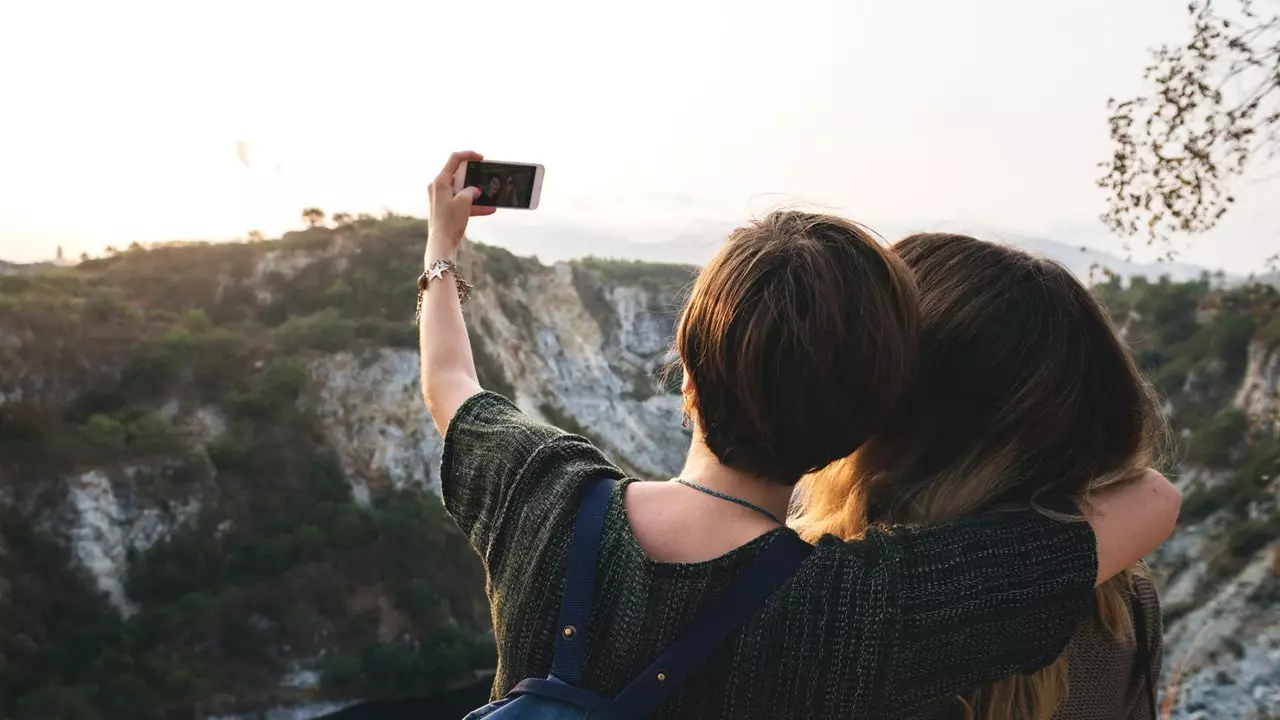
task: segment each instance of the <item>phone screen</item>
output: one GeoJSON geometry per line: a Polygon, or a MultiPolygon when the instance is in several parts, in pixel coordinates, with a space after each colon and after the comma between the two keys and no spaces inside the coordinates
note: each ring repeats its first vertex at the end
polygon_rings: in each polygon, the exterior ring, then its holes
{"type": "Polygon", "coordinates": [[[474,205],[526,209],[530,207],[537,167],[533,165],[481,162],[469,162],[466,169],[465,186],[474,186],[480,188],[482,194],[474,201],[474,205]]]}

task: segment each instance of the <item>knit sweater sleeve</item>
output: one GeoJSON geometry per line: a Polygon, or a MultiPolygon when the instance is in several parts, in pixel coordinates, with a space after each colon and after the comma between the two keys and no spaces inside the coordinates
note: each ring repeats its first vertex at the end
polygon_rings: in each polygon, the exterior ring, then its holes
{"type": "Polygon", "coordinates": [[[441,466],[441,493],[446,509],[470,541],[492,575],[499,570],[507,547],[521,545],[521,536],[542,531],[575,515],[578,491],[585,482],[605,476],[621,477],[622,473],[585,439],[529,418],[504,396],[483,391],[464,402],[447,428],[441,466]]]}
{"type": "Polygon", "coordinates": [[[889,591],[898,614],[886,631],[887,663],[880,713],[885,717],[899,717],[932,701],[1014,674],[1027,674],[1046,666],[1061,654],[1079,624],[1088,617],[1096,573],[1096,540],[1088,523],[1058,521],[1029,510],[990,512],[938,525],[883,528],[871,530],[865,540],[879,545],[890,576],[889,591]]]}

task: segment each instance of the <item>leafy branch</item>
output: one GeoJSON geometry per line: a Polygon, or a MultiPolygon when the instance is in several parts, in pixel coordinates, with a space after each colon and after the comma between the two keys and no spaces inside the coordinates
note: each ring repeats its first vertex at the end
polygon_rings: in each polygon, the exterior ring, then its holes
{"type": "Polygon", "coordinates": [[[1125,101],[1109,100],[1112,158],[1100,164],[1105,173],[1097,182],[1110,193],[1102,221],[1116,234],[1129,237],[1145,230],[1147,244],[1168,247],[1170,235],[1202,233],[1214,227],[1235,201],[1230,189],[1234,180],[1260,158],[1271,158],[1280,152],[1280,4],[1268,2],[1264,12],[1256,0],[1235,0],[1230,11],[1214,0],[1197,0],[1188,5],[1192,34],[1184,46],[1163,46],[1153,51],[1153,62],[1144,70],[1148,93],[1125,101]]]}

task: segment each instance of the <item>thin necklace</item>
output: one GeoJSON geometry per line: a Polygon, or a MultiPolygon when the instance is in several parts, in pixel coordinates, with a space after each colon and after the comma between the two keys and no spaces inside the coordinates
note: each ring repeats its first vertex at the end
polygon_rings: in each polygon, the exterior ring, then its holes
{"type": "Polygon", "coordinates": [[[676,482],[716,498],[724,500],[752,510],[764,515],[779,525],[784,524],[774,514],[759,506],[743,499],[717,491],[715,490],[681,478],[673,478],[676,482]]]}

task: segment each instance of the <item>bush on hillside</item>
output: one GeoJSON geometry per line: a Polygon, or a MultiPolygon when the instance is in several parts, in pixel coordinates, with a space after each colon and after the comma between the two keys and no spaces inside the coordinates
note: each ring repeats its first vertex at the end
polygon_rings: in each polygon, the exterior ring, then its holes
{"type": "Polygon", "coordinates": [[[1212,468],[1226,467],[1232,458],[1234,452],[1244,440],[1248,429],[1248,418],[1243,412],[1233,409],[1220,412],[1193,432],[1187,444],[1186,461],[1212,468]]]}

